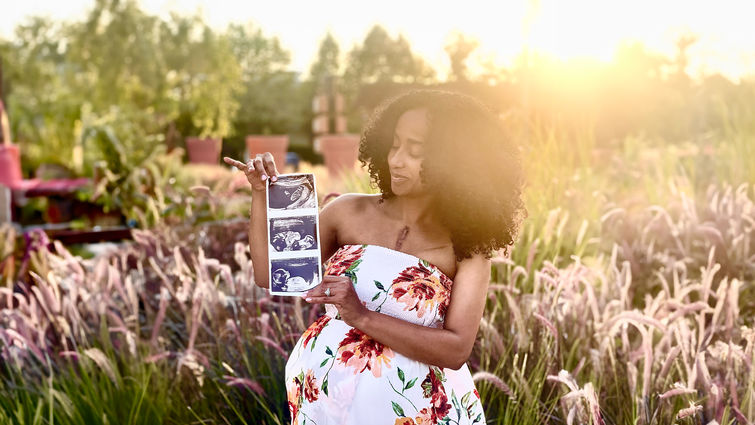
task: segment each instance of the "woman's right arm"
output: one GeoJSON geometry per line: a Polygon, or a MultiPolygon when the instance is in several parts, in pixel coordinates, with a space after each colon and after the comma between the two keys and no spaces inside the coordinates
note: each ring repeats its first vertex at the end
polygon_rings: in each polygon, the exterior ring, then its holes
{"type": "Polygon", "coordinates": [[[271,153],[258,154],[253,160],[246,164],[228,157],[224,157],[224,161],[244,172],[251,186],[252,196],[248,236],[255,283],[258,287],[269,288],[267,233],[267,214],[266,181],[268,177],[273,181],[277,180],[278,172],[271,153]]]}
{"type": "Polygon", "coordinates": [[[256,285],[263,288],[268,288],[269,286],[267,234],[266,225],[267,223],[266,192],[264,189],[260,191],[252,190],[252,195],[250,216],[250,220],[248,228],[248,237],[252,263],[253,263],[254,279],[256,285]]]}

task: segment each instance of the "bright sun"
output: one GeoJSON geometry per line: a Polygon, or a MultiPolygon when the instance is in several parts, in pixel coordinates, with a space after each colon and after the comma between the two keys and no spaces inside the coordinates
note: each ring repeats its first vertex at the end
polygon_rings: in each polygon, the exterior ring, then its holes
{"type": "MultiPolygon", "coordinates": [[[[524,40],[530,49],[542,52],[563,60],[582,57],[607,61],[611,59],[622,34],[616,26],[613,18],[612,7],[599,0],[579,0],[571,1],[567,4],[554,0],[543,0],[538,2],[531,2],[531,12],[525,18],[523,24],[524,40]]],[[[623,19],[634,20],[634,17],[624,15],[623,19]]]]}
{"type": "Polygon", "coordinates": [[[676,40],[691,35],[699,40],[692,46],[688,71],[692,74],[718,72],[733,78],[752,73],[755,62],[755,33],[744,30],[750,26],[749,17],[755,8],[755,2],[750,7],[738,0],[721,0],[717,2],[707,2],[700,0],[635,0],[631,1],[589,0],[524,0],[520,2],[500,2],[480,18],[484,22],[498,19],[498,25],[483,25],[473,26],[482,49],[500,65],[511,64],[512,59],[524,51],[535,52],[561,60],[611,61],[622,44],[638,42],[651,52],[670,58],[677,54],[676,40]]]}

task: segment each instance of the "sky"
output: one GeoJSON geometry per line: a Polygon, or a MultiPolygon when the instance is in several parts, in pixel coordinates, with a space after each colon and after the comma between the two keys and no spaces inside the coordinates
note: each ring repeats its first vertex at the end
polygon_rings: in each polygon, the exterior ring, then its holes
{"type": "MultiPolygon", "coordinates": [[[[339,0],[300,1],[280,0],[271,1],[189,0],[140,0],[141,7],[150,13],[167,17],[171,11],[186,14],[200,12],[211,26],[220,30],[231,22],[257,24],[267,36],[277,36],[292,56],[291,69],[306,72],[314,59],[320,42],[329,30],[337,40],[343,53],[362,41],[373,24],[381,24],[393,37],[400,33],[408,39],[414,52],[420,54],[443,76],[449,70],[447,56],[443,48],[456,31],[478,41],[480,45],[471,59],[472,64],[488,60],[499,66],[509,65],[525,49],[537,50],[561,59],[582,58],[608,61],[621,41],[640,41],[651,51],[669,56],[674,54],[674,41],[680,34],[696,34],[699,41],[690,48],[691,63],[688,72],[693,76],[717,72],[735,80],[744,75],[755,75],[755,31],[751,30],[755,7],[755,0],[567,0],[469,0],[457,1],[395,0],[351,1],[339,0]]],[[[42,15],[58,20],[80,20],[94,4],[94,0],[0,0],[0,37],[13,38],[13,28],[29,16],[42,15]]]]}

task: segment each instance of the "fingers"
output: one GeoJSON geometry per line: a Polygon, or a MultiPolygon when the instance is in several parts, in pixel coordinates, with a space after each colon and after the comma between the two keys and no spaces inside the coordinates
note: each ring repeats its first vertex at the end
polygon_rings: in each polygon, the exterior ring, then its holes
{"type": "Polygon", "coordinates": [[[303,296],[308,303],[321,303],[338,304],[347,295],[346,293],[353,290],[350,278],[344,276],[324,275],[320,285],[310,290],[303,296]],[[330,296],[325,295],[326,289],[330,289],[330,296]]]}
{"type": "Polygon", "coordinates": [[[309,291],[303,296],[306,302],[311,303],[325,303],[334,304],[335,292],[332,288],[330,289],[331,295],[326,297],[325,292],[325,288],[322,284],[317,287],[309,291]]]}
{"type": "Polygon", "coordinates": [[[263,154],[258,154],[252,159],[248,163],[244,163],[229,157],[223,157],[224,162],[235,167],[240,170],[245,172],[250,179],[254,177],[264,181],[269,177],[271,177],[271,181],[277,181],[277,177],[279,173],[275,164],[274,159],[271,153],[267,152],[263,154]]]}
{"type": "Polygon", "coordinates": [[[278,173],[272,154],[267,152],[262,155],[262,160],[266,171],[268,175],[272,176],[270,181],[276,181],[278,173]]]}
{"type": "Polygon", "coordinates": [[[262,181],[266,180],[268,176],[264,169],[264,166],[260,155],[257,155],[252,161],[252,166],[257,174],[262,181]]]}
{"type": "Polygon", "coordinates": [[[305,299],[307,303],[314,304],[336,304],[332,298],[333,297],[318,296],[320,297],[309,297],[305,299]]]}
{"type": "Polygon", "coordinates": [[[324,275],[322,279],[320,284],[314,288],[308,291],[306,296],[319,296],[324,295],[326,289],[331,287],[331,294],[335,292],[336,289],[346,283],[351,284],[351,279],[345,276],[329,275],[324,275]]]}
{"type": "Polygon", "coordinates": [[[245,171],[247,165],[242,162],[236,160],[229,157],[224,157],[223,160],[228,164],[233,166],[242,171],[245,171]]]}
{"type": "MultiPolygon", "coordinates": [[[[305,295],[302,297],[306,298],[319,297],[325,296],[324,294],[325,288],[323,284],[321,282],[321,284],[314,288],[307,291],[305,295]]],[[[331,288],[331,292],[333,291],[331,288]]]]}

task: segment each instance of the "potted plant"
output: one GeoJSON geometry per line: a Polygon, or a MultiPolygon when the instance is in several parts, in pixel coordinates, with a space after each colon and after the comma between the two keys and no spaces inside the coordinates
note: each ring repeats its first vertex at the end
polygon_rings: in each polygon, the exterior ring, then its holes
{"type": "Polygon", "coordinates": [[[280,172],[283,172],[283,168],[286,163],[286,155],[289,143],[289,135],[272,135],[264,134],[262,135],[248,135],[245,140],[248,153],[250,158],[254,158],[258,154],[266,152],[269,152],[273,155],[276,165],[280,172]]]}
{"type": "Polygon", "coordinates": [[[339,175],[342,171],[351,170],[357,162],[359,150],[360,135],[346,133],[344,134],[328,134],[319,136],[315,140],[315,150],[319,152],[323,155],[324,161],[330,175],[335,176],[339,175]]]}
{"type": "Polygon", "coordinates": [[[225,86],[217,87],[213,84],[201,84],[189,97],[183,111],[184,116],[180,118],[182,124],[186,124],[185,118],[190,118],[190,125],[182,125],[182,134],[189,135],[185,140],[186,144],[187,154],[191,163],[219,165],[223,138],[231,134],[233,118],[239,105],[234,98],[237,86],[230,83],[225,86]]]}
{"type": "Polygon", "coordinates": [[[0,100],[0,129],[3,142],[0,146],[0,184],[4,185],[10,188],[15,187],[22,179],[19,147],[11,143],[11,139],[9,121],[1,98],[0,100]]]}
{"type": "Polygon", "coordinates": [[[222,146],[222,138],[218,137],[186,137],[186,144],[187,152],[190,163],[199,164],[217,164],[219,163],[222,146]]]}

